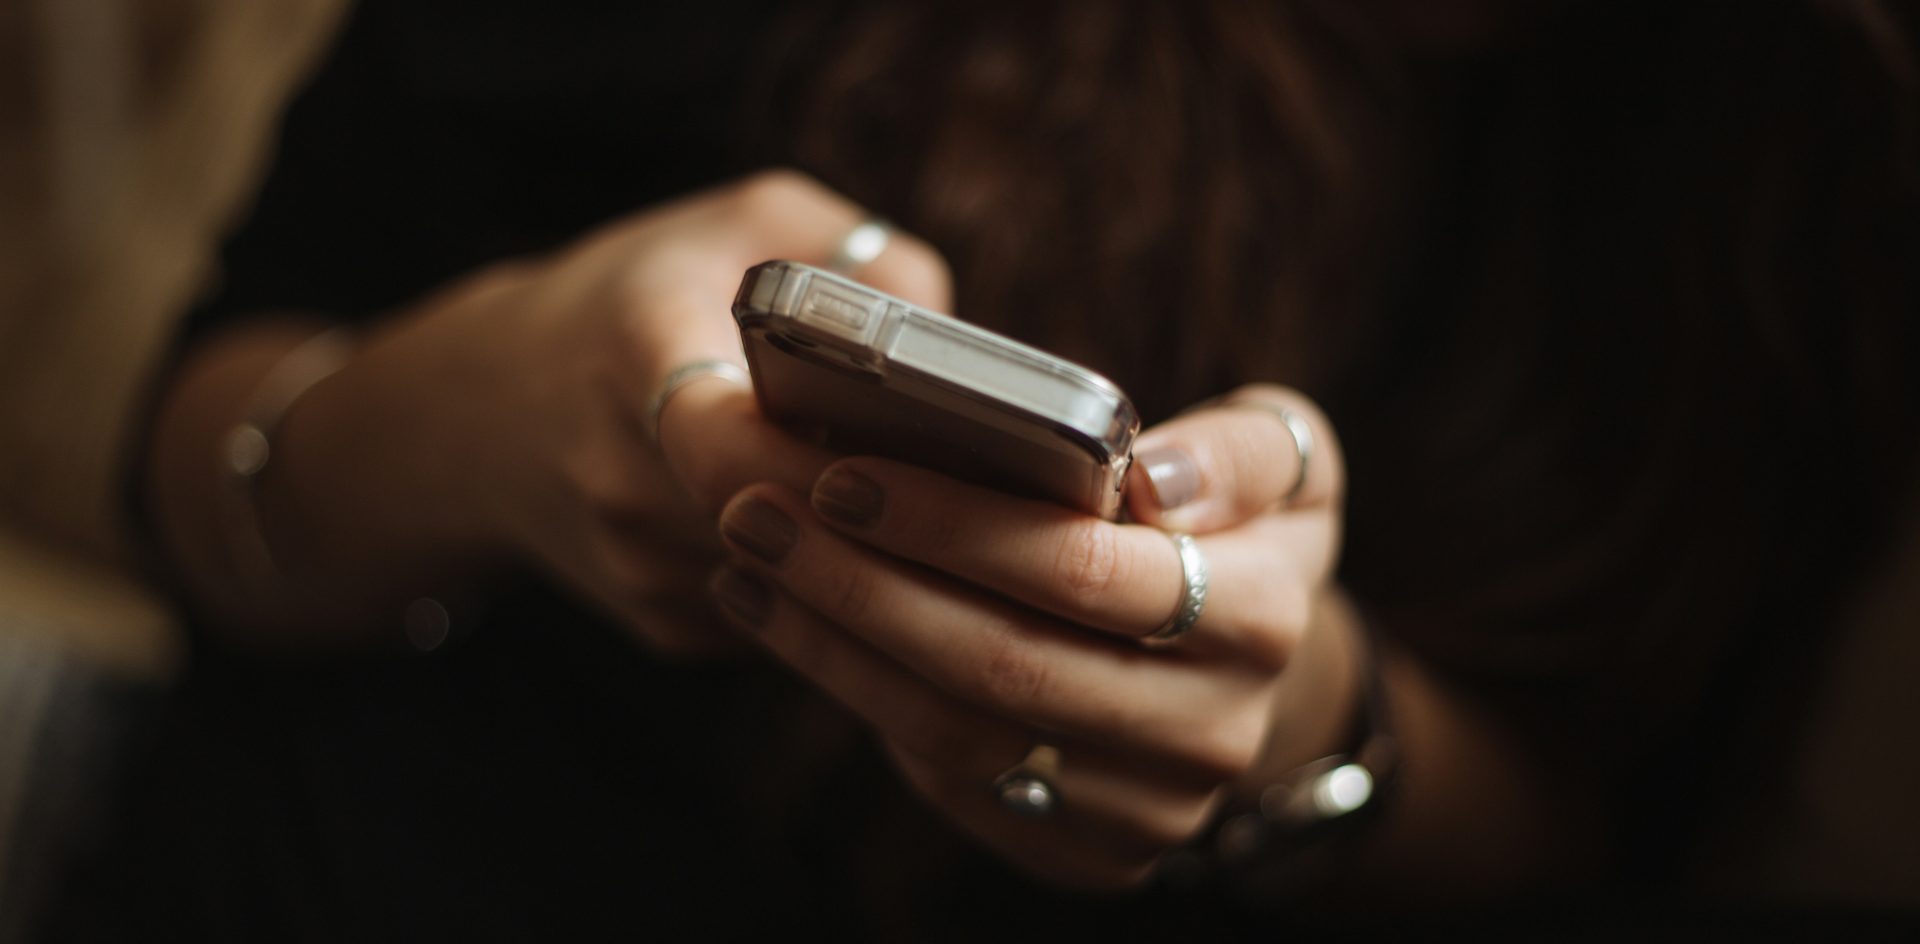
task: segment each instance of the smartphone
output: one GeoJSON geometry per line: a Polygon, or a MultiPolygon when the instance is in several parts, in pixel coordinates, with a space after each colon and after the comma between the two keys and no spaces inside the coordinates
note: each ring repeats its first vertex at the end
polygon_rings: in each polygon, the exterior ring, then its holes
{"type": "Polygon", "coordinates": [[[747,270],[733,306],[758,400],[766,415],[794,428],[821,432],[827,446],[841,452],[887,456],[1017,495],[1048,500],[1112,520],[1118,513],[1139,419],[1133,404],[1117,386],[1090,370],[982,328],[919,307],[823,269],[788,261],[769,261],[747,270]]]}

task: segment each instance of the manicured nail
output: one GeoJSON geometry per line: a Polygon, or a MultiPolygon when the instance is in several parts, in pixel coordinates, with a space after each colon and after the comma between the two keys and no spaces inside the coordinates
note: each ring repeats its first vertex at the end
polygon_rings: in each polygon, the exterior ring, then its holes
{"type": "Polygon", "coordinates": [[[1145,471],[1157,502],[1163,511],[1171,510],[1185,504],[1196,495],[1199,485],[1199,476],[1197,466],[1185,451],[1170,447],[1157,447],[1139,453],[1135,460],[1145,471]]]}
{"type": "Polygon", "coordinates": [[[871,527],[879,518],[884,504],[884,494],[879,485],[867,476],[847,470],[833,470],[816,482],[812,499],[813,507],[823,515],[841,524],[858,528],[871,527]]]}
{"type": "Polygon", "coordinates": [[[709,588],[716,601],[726,614],[742,626],[753,629],[761,628],[770,609],[773,594],[766,583],[751,575],[732,567],[723,567],[712,579],[709,588]]]}
{"type": "Polygon", "coordinates": [[[721,523],[721,532],[727,542],[771,565],[778,565],[792,549],[798,538],[797,525],[792,518],[775,506],[763,500],[751,499],[732,510],[721,523]]]}

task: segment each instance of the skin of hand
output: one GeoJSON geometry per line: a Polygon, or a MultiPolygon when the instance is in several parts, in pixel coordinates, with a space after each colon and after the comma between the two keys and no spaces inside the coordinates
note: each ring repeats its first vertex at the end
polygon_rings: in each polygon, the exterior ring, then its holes
{"type": "Polygon", "coordinates": [[[793,668],[847,705],[877,731],[913,788],[979,839],[1029,871],[1062,883],[1094,888],[1126,887],[1145,881],[1158,857],[1202,831],[1224,797],[1252,777],[1315,758],[1333,746],[1354,699],[1346,624],[1313,618],[1339,549],[1343,476],[1339,445],[1325,419],[1304,397],[1282,388],[1256,385],[1143,434],[1128,497],[1135,524],[1120,524],[989,491],[925,470],[870,456],[838,460],[805,490],[783,482],[756,483],[731,499],[721,517],[721,533],[736,558],[713,581],[724,611],[793,668]],[[987,786],[1039,743],[1058,748],[1057,809],[1044,820],[1025,819],[999,806],[987,786]],[[1183,579],[1177,551],[1164,529],[1192,532],[1211,565],[1210,593],[1203,616],[1187,635],[1161,648],[1141,644],[1173,611],[1183,579]],[[1278,416],[1252,403],[1282,406],[1312,423],[1316,443],[1304,486],[1288,501],[1301,465],[1290,431],[1278,416]]]}
{"type": "MultiPolygon", "coordinates": [[[[307,390],[275,433],[273,465],[255,490],[260,522],[283,572],[270,582],[250,581],[225,563],[221,484],[210,460],[262,374],[312,327],[254,326],[204,344],[184,363],[162,404],[148,478],[156,530],[197,601],[230,636],[273,649],[368,643],[364,638],[340,638],[346,626],[398,629],[400,604],[436,581],[480,578],[505,560],[531,560],[616,616],[648,644],[667,653],[696,653],[739,643],[715,629],[702,581],[721,556],[711,517],[734,491],[763,479],[805,489],[833,457],[778,430],[760,416],[750,391],[710,378],[689,383],[673,398],[658,446],[645,426],[651,399],[674,367],[701,358],[742,359],[729,307],[745,268],[774,257],[822,263],[867,213],[798,172],[770,171],[618,220],[547,258],[507,262],[483,269],[381,324],[343,369],[307,390]]],[[[884,254],[860,274],[877,287],[929,307],[948,308],[948,277],[938,254],[908,234],[896,234],[884,254]]]]}
{"type": "MultiPolygon", "coordinates": [[[[1307,488],[1284,508],[1299,461],[1288,432],[1273,414],[1227,405],[1192,412],[1143,435],[1128,499],[1136,525],[1104,523],[875,458],[838,459],[791,437],[762,419],[750,391],[711,379],[685,385],[662,412],[657,446],[642,425],[651,399],[671,369],[694,359],[740,357],[729,305],[743,270],[770,257],[822,262],[865,213],[804,175],[774,170],[620,220],[549,258],[493,265],[385,321],[342,371],[312,386],[280,422],[268,475],[254,489],[261,527],[284,571],[268,579],[234,569],[227,554],[231,493],[214,460],[263,376],[320,326],[293,318],[255,323],[196,344],[166,383],[143,476],[155,535],[208,629],[248,647],[286,652],[398,643],[401,604],[437,582],[481,579],[504,560],[530,559],[611,612],[657,652],[698,654],[731,647],[691,599],[719,554],[711,516],[725,506],[723,533],[737,556],[715,581],[724,613],[876,728],[914,787],[983,841],[1039,875],[1084,886],[1116,887],[1141,881],[1156,855],[1198,831],[1228,792],[1253,793],[1274,774],[1325,753],[1353,708],[1353,622],[1325,579],[1338,550],[1342,476],[1332,431],[1312,405],[1282,390],[1255,387],[1239,394],[1285,404],[1314,424],[1317,448],[1307,488]],[[1192,634],[1152,650],[1136,642],[1171,613],[1181,579],[1174,547],[1155,526],[1194,532],[1213,566],[1209,607],[1192,634]],[[1040,742],[1060,748],[1060,810],[1048,821],[1020,820],[993,802],[988,784],[1040,742]],[[865,524],[820,510],[873,507],[865,524]],[[753,520],[772,521],[771,537],[754,538],[753,520]]],[[[1383,660],[1403,751],[1400,796],[1376,831],[1383,870],[1447,897],[1532,876],[1559,857],[1578,785],[1543,782],[1493,719],[1410,658],[1383,660]]],[[[898,232],[884,254],[856,274],[866,283],[937,310],[951,310],[946,268],[926,244],[898,232]]]]}

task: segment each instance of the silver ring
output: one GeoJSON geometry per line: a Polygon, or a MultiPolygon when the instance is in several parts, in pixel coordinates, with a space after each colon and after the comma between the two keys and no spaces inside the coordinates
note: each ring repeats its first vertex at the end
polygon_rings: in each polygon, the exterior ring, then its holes
{"type": "Polygon", "coordinates": [[[1277,404],[1255,399],[1234,400],[1231,405],[1254,409],[1273,415],[1285,425],[1294,441],[1299,460],[1295,482],[1281,498],[1282,503],[1291,504],[1303,492],[1307,483],[1311,460],[1315,447],[1314,435],[1310,424],[1297,413],[1277,404]]]}
{"type": "Polygon", "coordinates": [[[827,269],[846,276],[877,259],[886,249],[890,241],[892,228],[880,219],[867,219],[855,226],[842,238],[828,264],[827,269]]]}
{"type": "Polygon", "coordinates": [[[994,795],[1002,807],[1015,814],[1031,818],[1039,818],[1050,814],[1057,804],[1058,795],[1051,778],[1057,775],[1059,762],[1058,749],[1049,745],[1041,744],[1035,746],[1022,761],[997,777],[992,785],[994,795]]]}
{"type": "Polygon", "coordinates": [[[1315,443],[1311,426],[1299,415],[1282,407],[1275,407],[1274,411],[1290,431],[1295,443],[1299,458],[1298,472],[1295,483],[1282,498],[1282,502],[1290,504],[1303,492],[1308,480],[1311,459],[1314,451],[1315,443]]]}
{"type": "Polygon", "coordinates": [[[1178,551],[1182,569],[1182,588],[1180,598],[1173,613],[1162,626],[1143,638],[1143,642],[1150,645],[1164,645],[1179,639],[1192,629],[1204,610],[1209,588],[1209,564],[1194,539],[1187,533],[1173,532],[1168,535],[1178,551]]]}
{"type": "Polygon", "coordinates": [[[689,362],[678,367],[669,373],[649,405],[647,429],[657,443],[659,436],[659,424],[665,408],[674,394],[687,385],[702,378],[713,377],[727,380],[732,383],[744,386],[750,384],[750,378],[747,372],[732,362],[719,359],[704,359],[689,362]]]}

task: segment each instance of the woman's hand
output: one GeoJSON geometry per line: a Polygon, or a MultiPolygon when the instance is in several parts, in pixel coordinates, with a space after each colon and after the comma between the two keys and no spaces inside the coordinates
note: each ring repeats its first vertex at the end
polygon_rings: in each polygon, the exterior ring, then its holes
{"type": "MultiPolygon", "coordinates": [[[[211,462],[220,435],[274,359],[311,328],[245,333],[206,345],[181,373],[157,432],[156,510],[188,578],[230,625],[263,636],[262,626],[283,624],[278,641],[335,639],[346,625],[398,629],[399,602],[446,579],[469,578],[506,559],[532,559],[663,650],[692,651],[722,646],[700,587],[720,554],[711,519],[728,496],[755,480],[806,488],[832,458],[764,422],[748,391],[727,383],[696,381],[674,397],[661,419],[661,443],[646,429],[649,403],[674,367],[701,358],[742,359],[729,306],[745,269],[773,257],[823,262],[867,213],[803,175],[775,170],[616,221],[548,258],[503,263],[478,272],[382,324],[343,370],[311,388],[288,413],[275,438],[273,468],[256,492],[262,527],[285,571],[271,586],[253,587],[221,567],[222,522],[211,462]]],[[[877,287],[932,307],[948,307],[945,266],[924,243],[897,233],[884,254],[857,274],[877,287]]]]}
{"type": "MultiPolygon", "coordinates": [[[[677,366],[699,359],[743,360],[729,307],[745,269],[773,257],[823,262],[867,213],[808,178],[789,172],[771,172],[620,221],[551,261],[507,268],[480,278],[449,327],[482,347],[495,365],[489,390],[461,385],[487,406],[469,401],[463,440],[491,449],[479,465],[490,470],[488,487],[511,499],[495,502],[494,532],[612,611],[658,649],[693,652],[732,642],[714,634],[709,601],[698,590],[721,554],[711,520],[725,499],[749,482],[765,480],[806,488],[833,457],[788,435],[762,418],[749,390],[726,383],[694,382],[675,395],[661,416],[658,445],[644,416],[666,376],[677,366]]],[[[899,237],[858,275],[883,290],[941,309],[948,305],[946,271],[935,253],[911,237],[899,237]]],[[[450,336],[430,343],[456,348],[463,342],[450,336]]]]}
{"type": "Polygon", "coordinates": [[[1353,696],[1345,639],[1313,618],[1340,546],[1341,451],[1323,417],[1299,395],[1275,387],[1249,387],[1218,404],[1175,419],[1142,437],[1128,501],[1138,524],[1117,524],[974,487],[925,470],[875,458],[839,460],[805,491],[788,482],[756,483],[727,504],[720,530],[737,561],[714,582],[725,610],[790,665],[853,709],[878,731],[912,786],[982,840],[1031,871],[1069,883],[1099,887],[1137,883],[1160,855],[1204,828],[1227,789],[1270,764],[1284,768],[1322,754],[1339,735],[1353,696]],[[1040,743],[1057,748],[1057,809],[1043,821],[1020,817],[999,804],[990,785],[1040,743]],[[1176,547],[1162,528],[1193,532],[1212,566],[1205,612],[1187,635],[1162,648],[1140,642],[1169,620],[1184,578],[1176,547]],[[1302,484],[1300,450],[1275,405],[1311,423],[1315,447],[1302,484]]]}

